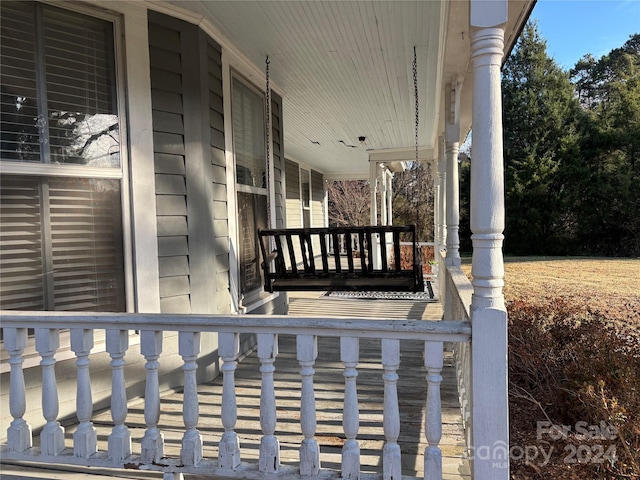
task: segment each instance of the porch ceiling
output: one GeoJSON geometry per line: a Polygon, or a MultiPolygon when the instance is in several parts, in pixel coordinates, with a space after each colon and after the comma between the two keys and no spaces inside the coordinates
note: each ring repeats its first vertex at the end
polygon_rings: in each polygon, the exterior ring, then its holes
{"type": "MultiPolygon", "coordinates": [[[[437,137],[444,127],[441,120],[443,83],[457,75],[464,78],[469,62],[468,20],[469,2],[423,1],[176,1],[170,3],[201,17],[254,65],[264,70],[265,58],[269,54],[271,79],[283,95],[284,107],[286,156],[334,177],[369,178],[369,153],[382,151],[397,152],[397,157],[404,160],[415,147],[415,117],[412,69],[413,47],[417,46],[420,119],[419,143],[428,153],[436,150],[437,137]],[[366,144],[359,144],[359,136],[366,136],[366,144]]],[[[463,112],[461,129],[466,133],[471,116],[463,112]]],[[[252,80],[262,86],[265,80],[256,76],[252,80]]],[[[463,96],[463,103],[469,104],[469,95],[463,96]]]]}

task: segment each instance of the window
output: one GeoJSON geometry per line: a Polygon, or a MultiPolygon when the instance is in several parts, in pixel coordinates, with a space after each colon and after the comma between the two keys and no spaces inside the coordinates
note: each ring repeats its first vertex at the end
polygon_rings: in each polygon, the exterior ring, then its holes
{"type": "Polygon", "coordinates": [[[120,120],[117,104],[113,22],[34,2],[4,1],[0,3],[1,13],[0,51],[1,121],[0,165],[2,169],[0,192],[0,307],[4,309],[48,310],[125,311],[125,300],[121,195],[122,183],[120,120]]]}
{"type": "Polygon", "coordinates": [[[301,192],[303,215],[303,228],[311,227],[311,195],[310,174],[309,170],[301,169],[300,172],[301,192]]]}
{"type": "Polygon", "coordinates": [[[265,111],[263,97],[234,77],[232,103],[233,135],[236,169],[236,181],[239,234],[240,292],[243,296],[262,287],[262,274],[260,266],[259,250],[257,228],[267,228],[268,223],[267,208],[267,187],[265,139],[265,111]]]}

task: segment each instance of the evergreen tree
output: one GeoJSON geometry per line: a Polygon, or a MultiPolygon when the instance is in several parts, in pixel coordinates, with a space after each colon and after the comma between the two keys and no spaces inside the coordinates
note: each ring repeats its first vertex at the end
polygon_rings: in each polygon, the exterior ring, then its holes
{"type": "Polygon", "coordinates": [[[529,22],[524,29],[514,51],[504,65],[502,78],[506,207],[505,252],[516,254],[563,254],[569,250],[569,238],[575,225],[575,219],[566,203],[566,185],[559,174],[563,166],[563,157],[575,150],[575,145],[578,140],[576,132],[576,115],[578,111],[578,104],[568,73],[564,72],[547,54],[546,43],[540,36],[536,22],[529,22]]]}
{"type": "Polygon", "coordinates": [[[589,55],[582,58],[571,71],[571,76],[577,87],[582,108],[580,152],[573,163],[570,173],[574,180],[571,198],[573,209],[581,215],[576,238],[584,253],[591,254],[636,256],[640,254],[640,34],[635,34],[620,48],[615,49],[598,60],[589,55]]]}

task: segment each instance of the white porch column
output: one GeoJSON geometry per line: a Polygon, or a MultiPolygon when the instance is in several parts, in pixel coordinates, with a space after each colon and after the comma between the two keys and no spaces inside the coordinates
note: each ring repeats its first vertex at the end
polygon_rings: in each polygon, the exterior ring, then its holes
{"type": "Polygon", "coordinates": [[[437,213],[438,221],[437,228],[436,245],[437,243],[436,257],[437,259],[437,253],[446,243],[446,224],[445,226],[447,205],[446,200],[446,158],[444,148],[444,140],[441,136],[439,140],[440,147],[438,152],[437,169],[438,198],[437,213]]]}
{"type": "Polygon", "coordinates": [[[388,187],[387,210],[387,214],[388,220],[387,225],[393,225],[393,203],[392,198],[393,200],[393,173],[388,169],[386,177],[388,183],[388,187]]]}
{"type": "Polygon", "coordinates": [[[461,262],[459,252],[459,185],[458,162],[460,130],[459,121],[459,107],[461,84],[456,77],[448,87],[446,95],[450,109],[445,129],[446,184],[446,245],[447,249],[446,258],[446,266],[459,266],[461,262]]]}
{"type": "Polygon", "coordinates": [[[370,190],[371,196],[370,205],[370,221],[371,225],[377,225],[377,198],[378,176],[378,166],[377,162],[370,162],[370,190]]]}
{"type": "Polygon", "coordinates": [[[434,161],[433,164],[437,173],[433,177],[433,182],[434,186],[433,190],[434,194],[434,206],[433,213],[434,221],[433,219],[434,231],[434,253],[435,255],[438,251],[439,218],[438,220],[439,212],[439,182],[437,172],[437,161],[434,161]]]}
{"type": "Polygon", "coordinates": [[[389,225],[389,220],[387,208],[388,188],[387,175],[388,169],[382,165],[379,172],[379,176],[382,189],[380,206],[381,210],[381,225],[389,225]]]}
{"type": "MultiPolygon", "coordinates": [[[[379,163],[374,161],[370,162],[370,179],[371,201],[370,211],[371,213],[371,225],[378,225],[377,206],[377,201],[378,185],[380,180],[379,169],[379,163]]],[[[374,268],[381,268],[380,242],[376,237],[374,242],[372,237],[373,249],[373,260],[374,268]]],[[[384,217],[381,223],[384,224],[384,217]]],[[[382,204],[384,207],[384,198],[382,204]]]]}
{"type": "Polygon", "coordinates": [[[459,251],[459,179],[458,168],[459,142],[455,141],[451,142],[446,142],[445,151],[447,168],[446,181],[446,224],[445,228],[446,234],[446,264],[449,266],[459,266],[461,262],[459,251]]]}
{"type": "Polygon", "coordinates": [[[472,281],[474,289],[471,311],[473,329],[472,352],[472,445],[475,456],[472,463],[472,477],[477,480],[505,480],[509,479],[508,392],[507,367],[507,320],[503,294],[504,270],[502,250],[504,222],[504,196],[500,70],[504,46],[504,26],[507,20],[507,0],[470,0],[471,54],[474,71],[473,98],[473,135],[471,177],[471,224],[473,247],[472,281]]]}

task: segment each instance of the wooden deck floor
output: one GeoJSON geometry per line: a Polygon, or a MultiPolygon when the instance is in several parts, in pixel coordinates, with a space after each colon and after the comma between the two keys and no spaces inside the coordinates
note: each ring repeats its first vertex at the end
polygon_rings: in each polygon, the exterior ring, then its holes
{"type": "MultiPolygon", "coordinates": [[[[314,380],[316,395],[318,423],[316,437],[320,445],[322,466],[339,470],[341,448],[344,441],[342,426],[342,406],[344,386],[338,338],[319,338],[314,380]]],[[[427,389],[422,356],[423,345],[418,342],[401,342],[401,361],[398,386],[401,414],[401,431],[399,441],[403,457],[403,475],[423,476],[422,455],[426,446],[424,430],[424,403],[427,389]]],[[[380,358],[380,340],[361,340],[357,382],[360,416],[359,440],[363,472],[381,472],[380,455],[384,442],[382,427],[383,395],[382,368],[380,358]]],[[[361,300],[327,297],[315,292],[290,295],[290,316],[340,316],[423,319],[427,321],[442,318],[442,304],[433,301],[379,300],[361,300]]],[[[277,401],[278,424],[275,430],[281,444],[281,464],[297,464],[298,450],[302,437],[299,424],[300,367],[296,359],[295,336],[280,336],[274,376],[277,401]]],[[[254,352],[239,363],[236,375],[238,418],[236,430],[240,438],[243,460],[256,459],[261,435],[259,420],[260,382],[259,362],[254,352]]],[[[470,479],[467,461],[463,460],[464,438],[452,359],[447,354],[443,372],[442,395],[443,436],[442,441],[444,479],[470,479]]],[[[222,382],[220,377],[213,382],[199,385],[200,416],[199,429],[204,438],[204,457],[217,458],[217,444],[223,432],[220,417],[222,382]]],[[[178,456],[184,427],[182,415],[182,393],[177,392],[163,395],[159,428],[165,434],[165,454],[178,456]]],[[[134,453],[139,453],[140,443],[145,428],[142,401],[130,403],[127,420],[131,433],[134,453]]],[[[106,440],[112,425],[110,411],[94,415],[93,422],[98,430],[100,450],[106,449],[106,440]]],[[[73,433],[74,426],[68,426],[65,433],[69,439],[73,433]]],[[[185,476],[193,480],[198,476],[185,476]]]]}

